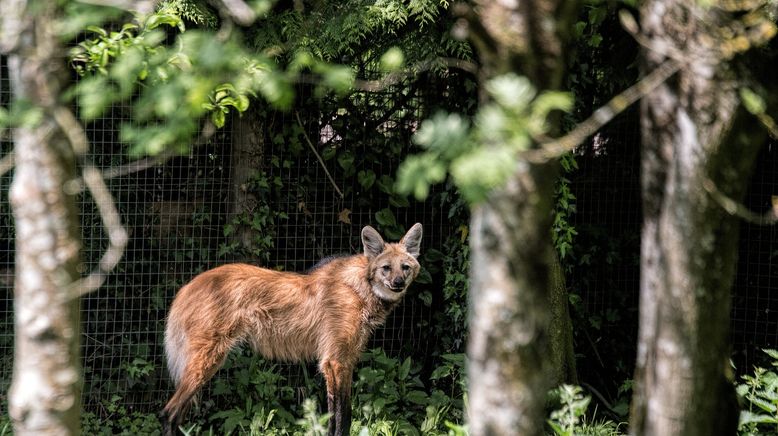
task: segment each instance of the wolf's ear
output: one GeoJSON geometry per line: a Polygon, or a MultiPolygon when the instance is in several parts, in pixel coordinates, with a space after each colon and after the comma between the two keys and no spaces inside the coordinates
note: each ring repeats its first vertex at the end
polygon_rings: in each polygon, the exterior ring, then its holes
{"type": "Polygon", "coordinates": [[[406,250],[409,254],[415,258],[418,258],[420,251],[420,245],[422,237],[422,226],[420,223],[416,223],[415,225],[411,227],[402,239],[401,238],[400,244],[404,245],[406,250]]]}
{"type": "Polygon", "coordinates": [[[378,232],[370,226],[366,226],[362,229],[361,236],[364,249],[364,254],[370,259],[374,258],[384,251],[384,241],[378,232]]]}

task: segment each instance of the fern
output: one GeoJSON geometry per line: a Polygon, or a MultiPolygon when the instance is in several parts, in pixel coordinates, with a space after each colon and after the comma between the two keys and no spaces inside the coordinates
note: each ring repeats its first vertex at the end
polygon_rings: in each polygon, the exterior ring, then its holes
{"type": "Polygon", "coordinates": [[[418,24],[422,27],[434,23],[438,17],[439,13],[438,3],[434,0],[410,0],[408,7],[418,24]]]}
{"type": "Polygon", "coordinates": [[[216,14],[201,0],[166,0],[159,5],[159,9],[166,6],[175,10],[177,15],[192,23],[206,28],[213,29],[217,27],[218,21],[216,14]]]}

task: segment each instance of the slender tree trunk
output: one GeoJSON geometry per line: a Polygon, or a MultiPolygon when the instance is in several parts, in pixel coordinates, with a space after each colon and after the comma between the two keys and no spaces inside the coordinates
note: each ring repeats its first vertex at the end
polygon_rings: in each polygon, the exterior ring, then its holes
{"type": "Polygon", "coordinates": [[[15,351],[13,379],[9,396],[9,409],[16,435],[62,435],[79,433],[81,374],[79,352],[78,301],[63,297],[65,288],[79,277],[78,270],[80,245],[74,195],[64,191],[74,176],[74,159],[68,143],[46,108],[51,107],[60,94],[58,80],[65,71],[62,51],[53,32],[56,2],[34,2],[35,10],[24,1],[0,1],[3,16],[2,50],[8,54],[8,68],[15,101],[25,100],[42,110],[42,120],[34,125],[15,128],[13,134],[16,168],[10,194],[16,228],[16,274],[14,291],[15,329],[15,351]]]}
{"type": "MultiPolygon", "coordinates": [[[[558,171],[558,163],[554,160],[546,163],[519,162],[515,173],[504,186],[494,190],[487,200],[473,209],[471,220],[471,269],[469,359],[469,426],[472,435],[537,435],[542,433],[545,401],[553,372],[549,366],[549,302],[561,303],[549,297],[553,258],[550,239],[554,182],[558,171]]],[[[474,11],[461,11],[469,20],[470,35],[483,66],[481,80],[512,72],[527,76],[539,90],[559,89],[564,70],[563,37],[567,22],[575,13],[574,2],[539,0],[522,2],[478,1],[474,11]]]]}
{"type": "MultiPolygon", "coordinates": [[[[725,15],[691,1],[647,1],[642,10],[643,33],[658,46],[678,48],[680,57],[692,60],[672,79],[642,100],[642,181],[644,220],[642,233],[640,319],[639,339],[630,433],[640,435],[716,435],[735,434],[738,412],[732,384],[725,375],[729,357],[730,291],[734,277],[739,222],[716,203],[704,187],[712,184],[729,196],[740,200],[747,186],[750,170],[765,136],[757,125],[754,117],[739,110],[736,81],[731,70],[716,51],[717,33],[725,15]]],[[[658,51],[645,51],[645,66],[648,72],[665,60],[658,51]]]]}
{"type": "Polygon", "coordinates": [[[552,386],[558,386],[562,384],[578,384],[578,380],[573,343],[573,330],[569,309],[569,295],[567,291],[564,273],[558,256],[552,252],[552,262],[549,279],[549,313],[550,317],[549,330],[549,343],[550,349],[548,358],[550,362],[548,369],[552,386]]]}
{"type": "MultiPolygon", "coordinates": [[[[247,111],[234,118],[234,132],[231,159],[231,180],[232,184],[231,197],[231,213],[234,218],[245,217],[250,217],[260,203],[250,186],[263,167],[264,145],[264,138],[258,110],[254,104],[247,111]]],[[[249,253],[255,249],[253,240],[257,231],[251,229],[249,225],[241,225],[235,230],[234,238],[240,245],[244,253],[249,253]]]]}

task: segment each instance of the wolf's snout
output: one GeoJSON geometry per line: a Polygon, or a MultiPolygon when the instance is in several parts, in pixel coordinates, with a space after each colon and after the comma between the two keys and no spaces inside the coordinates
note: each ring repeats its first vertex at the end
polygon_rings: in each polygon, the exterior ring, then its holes
{"type": "Polygon", "coordinates": [[[405,284],[405,280],[402,278],[395,278],[392,282],[392,286],[395,288],[399,288],[404,286],[405,284]]]}

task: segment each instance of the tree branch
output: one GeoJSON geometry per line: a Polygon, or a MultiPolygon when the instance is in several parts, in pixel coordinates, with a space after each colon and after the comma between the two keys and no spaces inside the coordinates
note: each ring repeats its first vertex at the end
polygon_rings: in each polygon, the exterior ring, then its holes
{"type": "Polygon", "coordinates": [[[245,2],[241,0],[211,0],[210,3],[215,4],[213,5],[230,19],[243,26],[249,26],[256,20],[257,16],[253,9],[245,2]]]}
{"type": "Polygon", "coordinates": [[[100,171],[90,163],[86,163],[83,169],[83,179],[96,204],[109,240],[109,245],[98,263],[98,267],[86,277],[80,279],[69,286],[63,298],[70,299],[78,298],[98,289],[105,281],[107,277],[120,261],[124,253],[128,238],[127,233],[121,224],[120,216],[115,206],[114,200],[107,187],[100,171]]]}
{"type": "Polygon", "coordinates": [[[12,150],[4,156],[0,161],[0,177],[1,177],[11,170],[15,165],[15,159],[13,150],[12,150]]]}
{"type": "Polygon", "coordinates": [[[304,137],[306,141],[317,158],[319,162],[324,170],[326,175],[337,192],[340,197],[344,199],[344,195],[337,185],[327,168],[325,163],[322,158],[316,150],[305,130],[305,128],[301,120],[298,112],[294,112],[298,123],[301,128],[304,137]]]}
{"type": "Polygon", "coordinates": [[[778,222],[778,196],[772,196],[771,200],[772,206],[771,210],[763,214],[759,214],[752,211],[741,203],[721,192],[711,179],[708,178],[703,181],[703,187],[717,204],[729,214],[740,218],[749,223],[757,225],[772,225],[778,222]]]}
{"type": "MultiPolygon", "coordinates": [[[[457,68],[470,73],[474,74],[478,71],[478,67],[475,63],[461,59],[442,57],[429,60],[421,61],[408,68],[390,73],[380,79],[374,80],[369,80],[355,79],[352,88],[359,91],[373,92],[377,92],[381,91],[421,72],[429,71],[436,66],[440,65],[450,68],[457,68]]],[[[322,83],[318,77],[311,75],[299,75],[297,79],[297,83],[311,84],[316,85],[322,83]]]]}
{"type": "Polygon", "coordinates": [[[680,63],[672,59],[666,61],[661,65],[634,85],[611,99],[607,104],[599,108],[588,118],[576,126],[572,131],[560,138],[541,144],[540,148],[527,151],[521,154],[526,160],[536,163],[542,163],[559,157],[565,153],[571,151],[588,137],[592,135],[619,114],[660,85],[680,69],[680,63]]]}
{"type": "MultiPolygon", "coordinates": [[[[52,111],[53,117],[67,138],[75,153],[82,162],[82,179],[94,200],[109,239],[109,244],[99,262],[98,267],[87,276],[68,285],[66,292],[62,294],[65,300],[75,299],[98,289],[123,256],[128,237],[126,231],[122,225],[114,200],[107,187],[100,171],[83,156],[89,149],[88,139],[81,125],[70,110],[62,106],[55,106],[52,111]]],[[[72,189],[81,184],[76,181],[74,186],[69,182],[65,187],[67,193],[73,195],[81,191],[72,189]]]]}
{"type": "MultiPolygon", "coordinates": [[[[109,180],[142,171],[165,163],[170,159],[179,155],[178,153],[171,151],[166,151],[155,156],[147,157],[122,165],[105,169],[101,173],[103,180],[109,180]]],[[[206,121],[198,137],[192,144],[193,149],[203,144],[215,134],[216,128],[210,121],[206,121]]],[[[85,188],[84,180],[80,177],[71,181],[70,192],[77,193],[81,193],[85,188]]]]}

